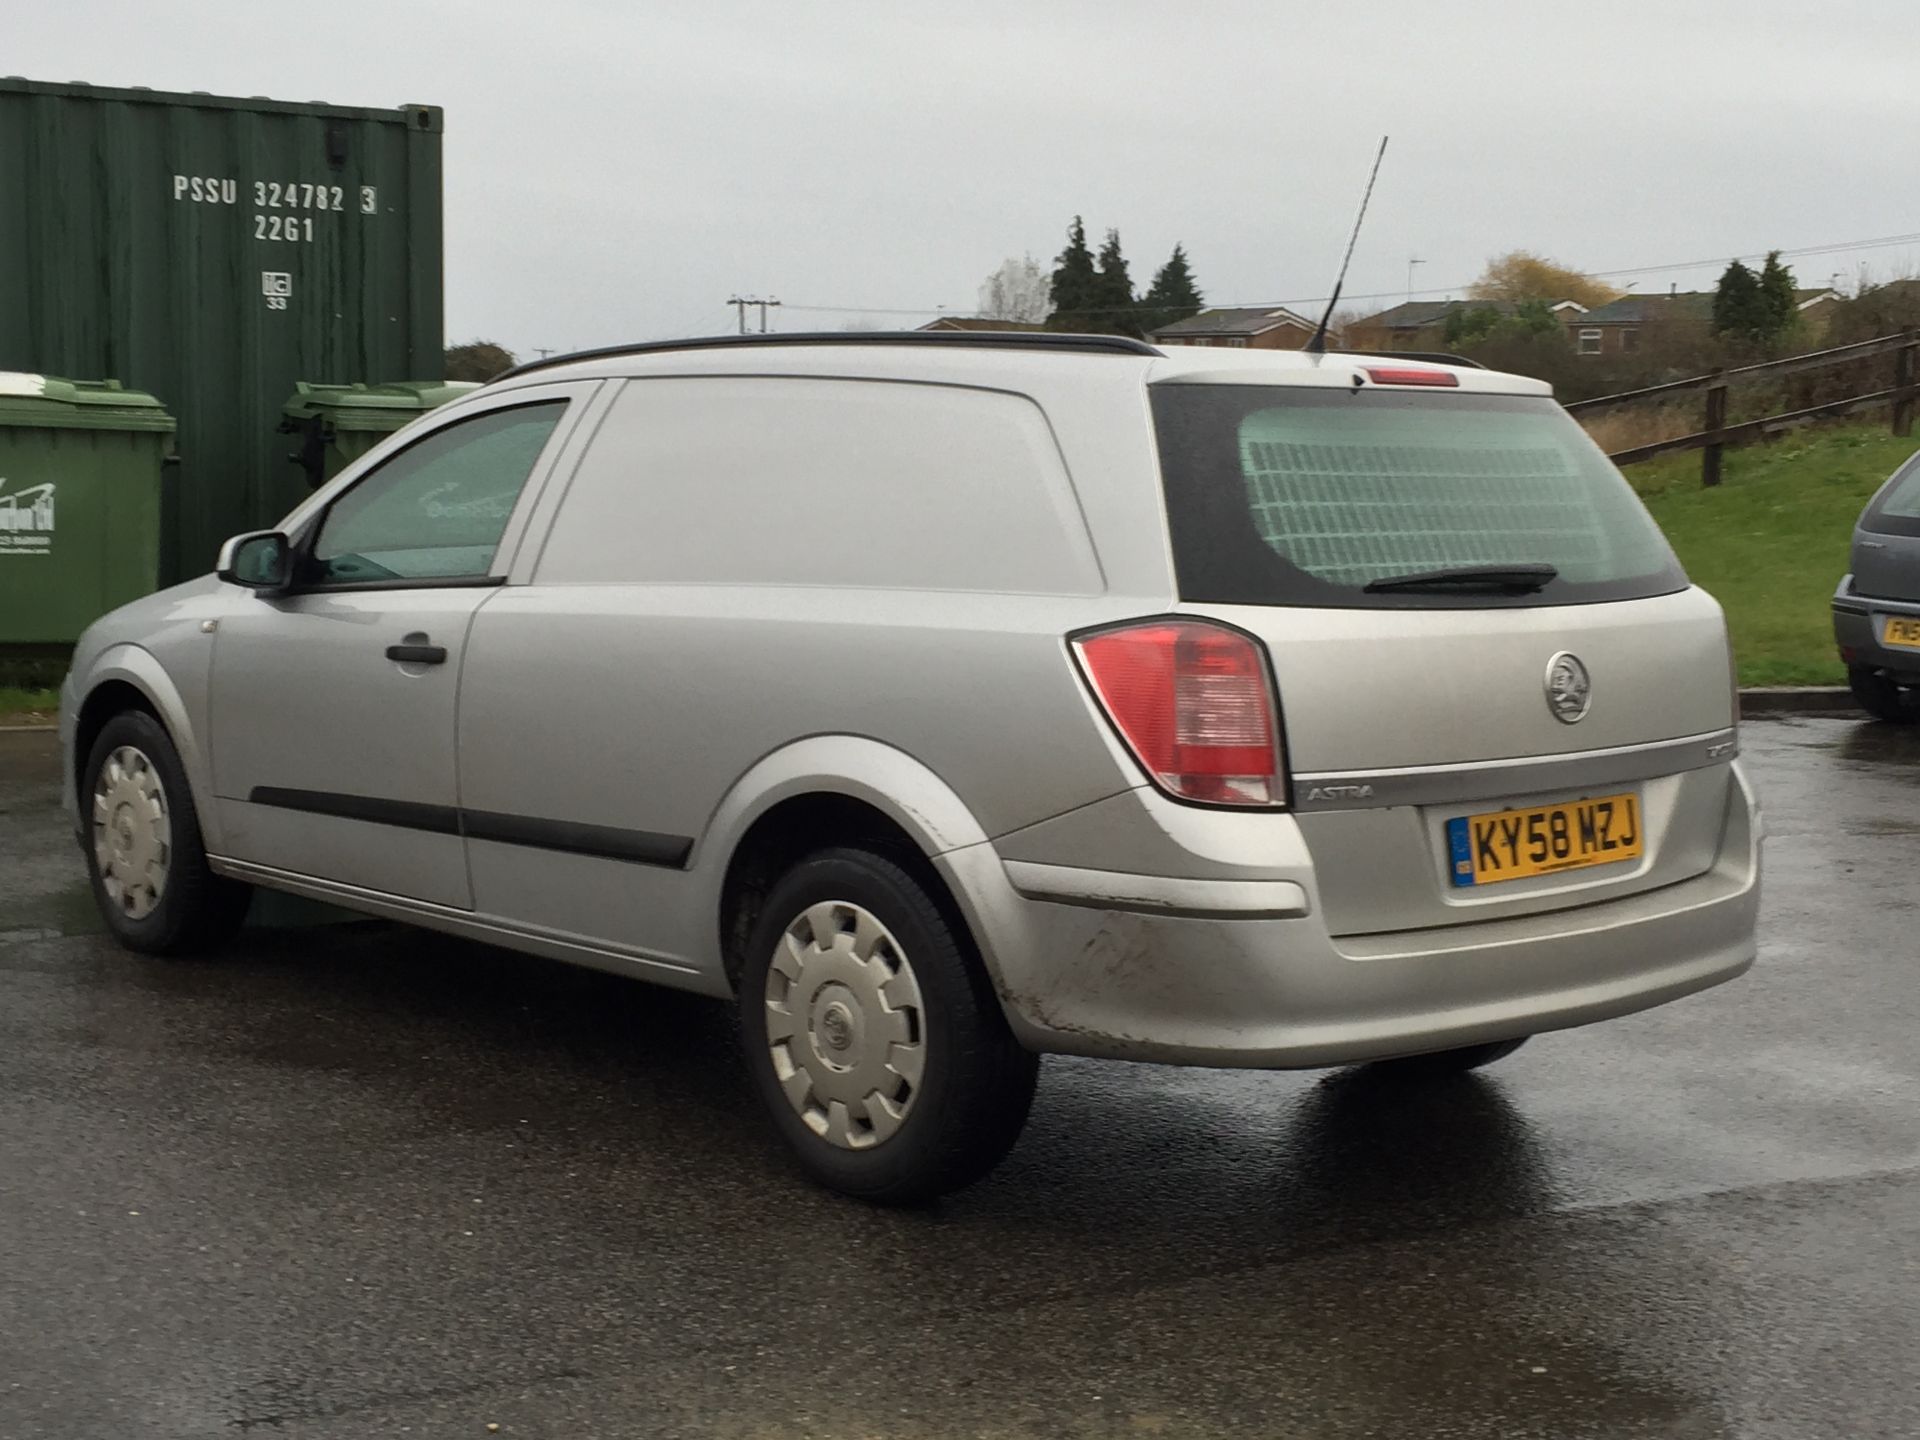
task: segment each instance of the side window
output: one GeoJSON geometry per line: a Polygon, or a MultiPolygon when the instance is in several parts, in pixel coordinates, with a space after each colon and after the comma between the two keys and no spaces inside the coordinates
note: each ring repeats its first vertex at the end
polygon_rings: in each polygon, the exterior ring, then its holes
{"type": "Polygon", "coordinates": [[[723,583],[1055,594],[1098,594],[1103,582],[1067,470],[1044,413],[1031,399],[1006,393],[932,384],[804,378],[680,377],[630,381],[615,401],[575,474],[543,548],[536,578],[545,583],[723,583]]]}
{"type": "Polygon", "coordinates": [[[301,581],[307,584],[344,584],[402,579],[439,580],[485,577],[521,491],[564,410],[566,401],[549,401],[492,412],[443,428],[386,462],[332,504],[322,522],[301,581]]]}

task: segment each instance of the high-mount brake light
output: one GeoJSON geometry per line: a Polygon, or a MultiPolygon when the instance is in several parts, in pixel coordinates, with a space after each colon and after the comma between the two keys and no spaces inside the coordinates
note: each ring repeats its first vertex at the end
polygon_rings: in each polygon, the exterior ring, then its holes
{"type": "Polygon", "coordinates": [[[1429,386],[1458,388],[1460,378],[1451,371],[1425,368],[1364,366],[1363,371],[1375,384],[1429,386]]]}
{"type": "Polygon", "coordinates": [[[1264,658],[1255,641],[1237,631],[1203,621],[1151,620],[1080,636],[1072,642],[1093,692],[1129,749],[1159,787],[1179,799],[1229,806],[1274,807],[1284,805],[1285,793],[1274,699],[1264,658]]]}

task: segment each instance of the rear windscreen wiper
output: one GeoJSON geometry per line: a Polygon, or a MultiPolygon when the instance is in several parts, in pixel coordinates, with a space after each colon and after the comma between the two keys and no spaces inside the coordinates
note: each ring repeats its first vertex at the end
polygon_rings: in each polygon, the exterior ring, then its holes
{"type": "Polygon", "coordinates": [[[1363,586],[1365,593],[1410,592],[1445,592],[1471,590],[1508,594],[1536,593],[1557,577],[1558,571],[1552,564],[1524,564],[1471,566],[1413,573],[1376,579],[1363,586]]]}

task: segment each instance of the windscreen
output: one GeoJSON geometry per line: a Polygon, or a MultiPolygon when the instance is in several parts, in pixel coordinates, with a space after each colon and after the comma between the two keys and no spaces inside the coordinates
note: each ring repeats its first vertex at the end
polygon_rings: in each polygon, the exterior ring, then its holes
{"type": "Polygon", "coordinates": [[[1687,583],[1662,534],[1619,473],[1571,418],[1549,398],[1399,391],[1169,383],[1151,389],[1178,584],[1185,600],[1229,604],[1445,608],[1586,603],[1672,593],[1687,583]],[[1534,594],[1497,593],[1489,589],[1368,592],[1368,584],[1475,567],[1541,565],[1558,573],[1534,594]]]}

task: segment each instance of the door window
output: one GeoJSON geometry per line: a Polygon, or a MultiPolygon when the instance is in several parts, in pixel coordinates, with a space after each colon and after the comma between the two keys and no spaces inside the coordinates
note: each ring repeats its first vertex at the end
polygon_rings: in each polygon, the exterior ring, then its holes
{"type": "Polygon", "coordinates": [[[519,495],[566,406],[563,400],[493,411],[436,431],[380,466],[330,506],[312,548],[302,582],[319,586],[421,579],[439,581],[486,577],[519,495]]]}

